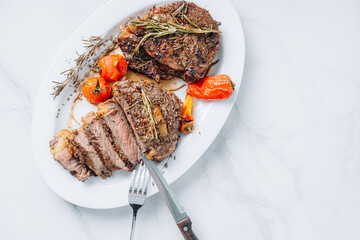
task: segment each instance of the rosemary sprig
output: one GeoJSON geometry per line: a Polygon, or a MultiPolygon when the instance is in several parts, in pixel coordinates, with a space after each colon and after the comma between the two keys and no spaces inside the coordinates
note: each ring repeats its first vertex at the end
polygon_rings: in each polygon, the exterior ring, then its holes
{"type": "Polygon", "coordinates": [[[204,34],[207,33],[220,33],[220,30],[208,29],[204,29],[200,28],[194,23],[189,19],[183,15],[186,20],[195,27],[184,26],[173,22],[166,22],[158,21],[153,19],[147,18],[143,20],[134,21],[130,22],[131,25],[145,29],[145,34],[135,48],[132,54],[132,58],[138,54],[141,46],[148,38],[152,37],[156,38],[168,35],[180,33],[204,34]]]}
{"type": "Polygon", "coordinates": [[[128,110],[140,103],[140,101],[136,101],[135,103],[130,106],[126,108],[124,108],[124,111],[128,110]]]}
{"type": "Polygon", "coordinates": [[[143,37],[139,43],[135,48],[131,56],[132,60],[137,54],[138,56],[138,54],[140,47],[149,37],[157,35],[154,33],[149,33],[147,34],[143,37]]]}
{"type": "Polygon", "coordinates": [[[180,4],[180,6],[177,10],[172,13],[172,15],[175,17],[181,10],[182,12],[182,8],[183,9],[185,5],[185,1],[184,0],[181,6],[180,4]]]}
{"type": "MultiPolygon", "coordinates": [[[[90,70],[96,66],[96,61],[95,57],[99,55],[105,55],[115,49],[117,46],[116,35],[106,39],[103,38],[106,34],[102,36],[92,36],[88,39],[83,39],[84,44],[85,52],[81,54],[78,54],[78,58],[74,60],[75,62],[75,66],[59,74],[66,75],[66,79],[63,81],[57,82],[59,81],[53,81],[54,84],[53,89],[54,90],[52,94],[54,99],[61,93],[66,86],[71,84],[75,89],[79,86],[83,78],[80,79],[79,75],[85,67],[90,67],[90,70]],[[103,47],[109,45],[105,50],[100,51],[103,47]]],[[[88,72],[85,76],[89,74],[88,72]]]]}
{"type": "Polygon", "coordinates": [[[150,123],[152,128],[153,136],[155,135],[155,139],[159,139],[158,138],[156,127],[156,123],[155,121],[152,113],[151,102],[147,95],[146,94],[142,88],[141,90],[142,96],[142,100],[146,110],[149,118],[150,118],[150,123]]]}

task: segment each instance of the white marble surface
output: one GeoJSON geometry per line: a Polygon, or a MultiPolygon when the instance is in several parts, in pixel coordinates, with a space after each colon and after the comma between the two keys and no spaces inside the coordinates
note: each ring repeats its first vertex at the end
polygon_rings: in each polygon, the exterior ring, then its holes
{"type": "MultiPolygon", "coordinates": [[[[223,130],[203,157],[180,179],[172,185],[180,201],[192,218],[195,231],[200,239],[295,240],[356,240],[360,238],[360,2],[356,0],[334,1],[242,0],[233,2],[243,22],[246,41],[246,61],[242,86],[235,106],[223,130]]],[[[1,162],[0,239],[100,239],[128,239],[131,220],[131,208],[127,207],[109,210],[94,210],[77,207],[59,198],[43,181],[34,163],[30,145],[30,128],[33,105],[42,79],[54,57],[66,39],[88,16],[108,0],[45,1],[45,0],[0,1],[0,102],[1,162]]],[[[139,213],[136,239],[165,240],[182,238],[159,194],[149,198],[139,213]]]]}

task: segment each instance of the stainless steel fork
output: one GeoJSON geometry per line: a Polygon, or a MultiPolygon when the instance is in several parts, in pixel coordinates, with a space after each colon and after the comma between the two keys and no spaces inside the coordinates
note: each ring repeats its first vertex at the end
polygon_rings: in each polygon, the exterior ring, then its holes
{"type": "Polygon", "coordinates": [[[133,172],[131,181],[129,189],[129,203],[133,210],[133,215],[131,231],[130,240],[133,240],[136,221],[137,212],[143,205],[146,199],[148,184],[150,180],[150,175],[148,170],[144,164],[140,163],[133,172]]]}

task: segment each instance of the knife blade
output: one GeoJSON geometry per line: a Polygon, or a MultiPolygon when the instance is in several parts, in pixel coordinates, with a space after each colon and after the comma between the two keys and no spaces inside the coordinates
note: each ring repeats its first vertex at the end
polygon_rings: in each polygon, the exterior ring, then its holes
{"type": "Polygon", "coordinates": [[[185,240],[194,240],[198,239],[193,232],[191,227],[192,223],[189,217],[182,206],[178,202],[174,194],[167,183],[163,176],[152,161],[148,160],[143,153],[139,151],[139,153],[144,163],[147,167],[164,200],[172,215],[182,234],[185,240]]]}

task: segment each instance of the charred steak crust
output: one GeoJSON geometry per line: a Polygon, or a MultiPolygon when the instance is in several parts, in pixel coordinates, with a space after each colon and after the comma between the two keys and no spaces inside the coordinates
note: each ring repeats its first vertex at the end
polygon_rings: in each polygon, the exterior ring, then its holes
{"type": "Polygon", "coordinates": [[[141,151],[145,153],[149,159],[160,161],[173,152],[176,146],[178,137],[178,132],[180,121],[181,100],[176,95],[161,88],[149,81],[137,80],[127,80],[120,82],[115,86],[116,90],[114,96],[115,98],[123,109],[128,120],[132,128],[141,151]],[[149,115],[144,105],[142,92],[142,90],[151,102],[152,113],[155,117],[155,121],[156,135],[154,132],[149,115]],[[160,109],[161,110],[156,112],[156,109],[160,109]]]}
{"type": "MultiPolygon", "coordinates": [[[[129,68],[134,71],[142,73],[155,80],[166,79],[170,79],[176,76],[183,78],[186,82],[195,82],[205,76],[213,60],[220,49],[221,43],[221,38],[220,33],[195,34],[191,33],[178,33],[155,38],[151,37],[146,40],[139,50],[139,54],[132,59],[132,53],[143,37],[146,34],[144,30],[136,28],[129,23],[120,30],[118,42],[120,47],[126,58],[129,68]]],[[[193,3],[179,1],[159,7],[154,7],[143,17],[161,21],[178,23],[182,26],[195,27],[187,21],[184,16],[191,20],[194,24],[203,29],[207,29],[218,30],[220,23],[212,19],[209,12],[193,3]],[[182,6],[184,4],[181,12],[174,17],[173,13],[182,6]]]]}

